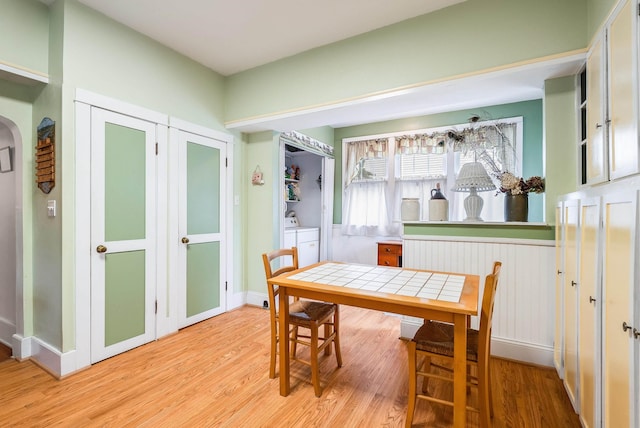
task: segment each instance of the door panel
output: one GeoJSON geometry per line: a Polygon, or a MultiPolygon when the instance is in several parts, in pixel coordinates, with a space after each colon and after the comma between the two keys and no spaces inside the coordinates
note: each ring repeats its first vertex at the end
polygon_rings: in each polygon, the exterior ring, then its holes
{"type": "Polygon", "coordinates": [[[179,326],[184,327],[224,312],[225,308],[225,256],[220,248],[224,248],[225,236],[221,227],[224,222],[223,196],[225,187],[225,171],[226,145],[220,141],[180,131],[179,144],[179,169],[180,173],[179,194],[180,273],[181,283],[179,313],[179,326]]]}
{"type": "Polygon", "coordinates": [[[634,51],[634,35],[633,28],[634,12],[637,8],[634,2],[628,0],[611,22],[608,33],[609,41],[609,107],[610,131],[609,136],[610,158],[610,178],[615,179],[638,172],[638,137],[636,125],[638,114],[635,104],[634,93],[637,93],[636,81],[637,77],[633,67],[634,51]]]}
{"type": "Polygon", "coordinates": [[[635,192],[630,192],[626,195],[606,197],[604,201],[604,266],[603,277],[604,311],[603,342],[604,346],[603,361],[603,421],[605,427],[615,427],[632,426],[630,409],[632,409],[631,394],[633,371],[633,338],[631,329],[624,331],[622,327],[623,323],[633,324],[633,300],[635,235],[636,231],[636,206],[637,202],[635,192]]]}
{"type": "Polygon", "coordinates": [[[595,41],[587,59],[587,155],[587,183],[591,184],[606,181],[608,177],[606,170],[606,152],[604,128],[605,123],[604,104],[604,82],[603,69],[604,47],[603,39],[600,38],[595,41]]]}
{"type": "Polygon", "coordinates": [[[580,235],[579,321],[579,354],[580,416],[585,428],[598,426],[599,414],[596,394],[600,369],[600,358],[596,350],[600,349],[599,333],[601,300],[599,290],[599,272],[598,265],[599,255],[600,205],[598,199],[590,201],[586,200],[581,202],[580,235]]]}
{"type": "Polygon", "coordinates": [[[577,328],[578,312],[578,292],[577,288],[578,274],[578,252],[578,206],[575,201],[566,202],[565,209],[564,227],[565,245],[564,260],[565,264],[564,289],[564,384],[575,410],[578,411],[578,332],[577,328]]]}
{"type": "Polygon", "coordinates": [[[187,317],[192,317],[204,312],[220,308],[220,242],[209,242],[199,244],[189,245],[187,259],[187,276],[188,280],[187,295],[187,317]]]}
{"type": "Polygon", "coordinates": [[[91,361],[96,362],[148,342],[155,338],[156,234],[155,226],[156,208],[155,124],[92,107],[91,175],[91,361]]]}
{"type": "Polygon", "coordinates": [[[564,227],[563,210],[563,204],[556,205],[555,214],[556,218],[555,239],[556,246],[555,251],[556,280],[555,283],[555,310],[556,318],[554,336],[554,364],[560,378],[564,379],[563,353],[564,345],[564,325],[563,316],[564,312],[563,293],[564,264],[563,260],[564,250],[564,237],[562,232],[564,227]]]}
{"type": "Polygon", "coordinates": [[[145,321],[144,317],[145,307],[145,288],[144,251],[132,251],[106,255],[105,270],[105,316],[105,345],[109,346],[140,335],[145,333],[145,321]]]}

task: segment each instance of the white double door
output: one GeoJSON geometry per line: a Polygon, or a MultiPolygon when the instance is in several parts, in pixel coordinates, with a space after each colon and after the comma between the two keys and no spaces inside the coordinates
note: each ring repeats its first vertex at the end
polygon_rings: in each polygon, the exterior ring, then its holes
{"type": "Polygon", "coordinates": [[[225,307],[225,249],[223,197],[226,189],[225,171],[226,143],[173,129],[169,132],[167,126],[93,107],[91,113],[91,361],[96,362],[154,340],[158,335],[157,326],[159,318],[173,320],[175,327],[182,327],[223,312],[225,307]],[[170,156],[162,150],[177,152],[177,157],[170,156]],[[171,209],[169,203],[177,203],[177,208],[171,209]],[[169,177],[173,178],[178,183],[169,183],[169,177]]]}

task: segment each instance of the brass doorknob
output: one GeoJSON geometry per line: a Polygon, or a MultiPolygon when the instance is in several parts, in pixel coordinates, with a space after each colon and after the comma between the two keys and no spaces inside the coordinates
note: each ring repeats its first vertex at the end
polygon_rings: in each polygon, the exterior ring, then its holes
{"type": "Polygon", "coordinates": [[[100,253],[104,253],[108,250],[107,249],[104,245],[98,245],[96,249],[97,252],[100,253]]]}
{"type": "Polygon", "coordinates": [[[187,237],[183,237],[181,240],[181,241],[183,244],[187,244],[189,243],[189,239],[187,237]]]}

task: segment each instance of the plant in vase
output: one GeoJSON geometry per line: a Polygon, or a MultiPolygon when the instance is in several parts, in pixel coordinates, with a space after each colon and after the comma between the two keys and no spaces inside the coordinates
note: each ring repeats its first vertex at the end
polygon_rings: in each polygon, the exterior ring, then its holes
{"type": "Polygon", "coordinates": [[[509,172],[503,172],[497,175],[500,185],[498,191],[505,194],[505,206],[504,210],[505,216],[505,221],[521,221],[526,222],[528,218],[528,193],[542,193],[545,189],[545,180],[539,176],[533,176],[525,180],[521,177],[517,177],[509,172]]]}

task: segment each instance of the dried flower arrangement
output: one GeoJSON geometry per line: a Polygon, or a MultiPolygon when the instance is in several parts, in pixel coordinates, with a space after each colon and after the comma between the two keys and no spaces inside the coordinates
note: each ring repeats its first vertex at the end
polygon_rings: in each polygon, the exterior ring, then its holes
{"type": "Polygon", "coordinates": [[[539,176],[533,176],[525,180],[521,177],[517,177],[509,172],[501,172],[497,177],[500,183],[499,191],[511,195],[515,195],[533,193],[542,193],[545,189],[545,180],[539,176]]]}

